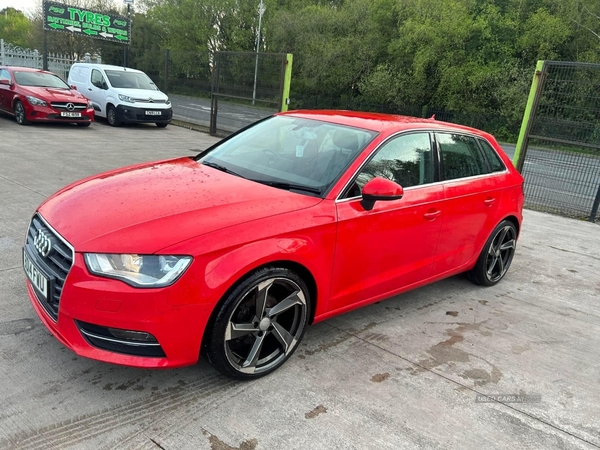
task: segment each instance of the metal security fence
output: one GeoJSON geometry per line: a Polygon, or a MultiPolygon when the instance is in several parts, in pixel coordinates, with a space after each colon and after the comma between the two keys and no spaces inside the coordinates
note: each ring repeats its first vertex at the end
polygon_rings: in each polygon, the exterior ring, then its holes
{"type": "Polygon", "coordinates": [[[229,52],[216,52],[215,57],[215,68],[213,75],[211,102],[211,115],[210,132],[214,135],[218,129],[232,131],[278,111],[284,111],[288,109],[292,62],[292,55],[275,53],[229,52]]]}
{"type": "Polygon", "coordinates": [[[541,61],[537,67],[515,155],[516,165],[525,178],[525,207],[577,218],[585,218],[593,222],[597,219],[600,200],[600,64],[541,61]]]}

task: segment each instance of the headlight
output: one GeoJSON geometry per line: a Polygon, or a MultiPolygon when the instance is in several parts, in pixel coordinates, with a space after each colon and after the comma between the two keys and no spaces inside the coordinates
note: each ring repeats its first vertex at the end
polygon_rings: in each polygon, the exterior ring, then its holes
{"type": "Polygon", "coordinates": [[[93,103],[90,101],[88,101],[87,108],[89,109],[93,109],[94,107],[93,103]]]}
{"type": "Polygon", "coordinates": [[[32,105],[35,106],[47,106],[47,103],[44,101],[38,98],[31,96],[26,96],[27,101],[32,105]]]}
{"type": "Polygon", "coordinates": [[[170,105],[171,105],[171,102],[169,98],[168,97],[165,101],[165,104],[170,105]]]}
{"type": "Polygon", "coordinates": [[[120,100],[126,102],[130,103],[134,103],[137,101],[133,98],[125,95],[120,94],[118,95],[120,100]]]}
{"type": "Polygon", "coordinates": [[[154,255],[122,254],[103,254],[85,253],[85,260],[89,271],[97,276],[119,279],[135,287],[155,288],[168,286],[174,283],[183,273],[192,261],[192,257],[186,256],[154,255]]]}

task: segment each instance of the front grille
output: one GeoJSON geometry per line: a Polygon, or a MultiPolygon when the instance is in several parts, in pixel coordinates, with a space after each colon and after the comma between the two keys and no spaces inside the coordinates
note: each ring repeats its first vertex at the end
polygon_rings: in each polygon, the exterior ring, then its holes
{"type": "Polygon", "coordinates": [[[38,213],[32,219],[29,227],[25,247],[28,256],[41,271],[49,280],[48,298],[45,298],[34,288],[39,303],[55,322],[58,318],[59,304],[64,284],[67,276],[73,264],[74,254],[72,247],[56,232],[45,222],[38,213]],[[34,241],[38,233],[45,233],[50,239],[52,243],[52,247],[48,256],[44,257],[40,253],[36,248],[34,241]]]}
{"type": "Polygon", "coordinates": [[[167,100],[153,99],[152,98],[152,102],[149,98],[144,99],[142,98],[136,98],[132,99],[136,102],[145,103],[166,104],[167,100]]]}
{"type": "Polygon", "coordinates": [[[82,111],[87,109],[87,103],[82,103],[62,102],[52,102],[51,105],[54,109],[61,111],[71,111],[75,112],[82,111]],[[70,104],[74,106],[70,109],[66,106],[70,104]]]}

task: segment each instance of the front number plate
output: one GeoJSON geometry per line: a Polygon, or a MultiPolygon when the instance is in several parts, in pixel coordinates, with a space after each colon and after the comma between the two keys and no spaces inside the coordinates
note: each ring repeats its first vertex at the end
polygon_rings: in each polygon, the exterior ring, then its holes
{"type": "Polygon", "coordinates": [[[162,113],[159,111],[146,111],[145,114],[147,115],[160,116],[162,113]]]}
{"type": "Polygon", "coordinates": [[[48,280],[39,270],[30,259],[24,249],[23,256],[23,264],[25,272],[29,280],[37,289],[42,296],[47,300],[48,290],[48,280]]]}
{"type": "Polygon", "coordinates": [[[66,117],[77,118],[81,117],[81,113],[75,112],[61,112],[61,117],[66,117]]]}

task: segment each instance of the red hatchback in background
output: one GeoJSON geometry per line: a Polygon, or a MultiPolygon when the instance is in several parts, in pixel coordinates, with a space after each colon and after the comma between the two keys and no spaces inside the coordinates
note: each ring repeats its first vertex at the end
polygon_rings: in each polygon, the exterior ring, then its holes
{"type": "Polygon", "coordinates": [[[77,354],[103,361],[139,367],[175,367],[196,363],[201,352],[223,374],[242,379],[260,377],[280,367],[296,349],[308,325],[465,271],[476,284],[492,286],[506,275],[514,255],[522,219],[523,179],[491,135],[474,129],[426,119],[342,111],[298,111],[269,117],[225,139],[196,156],[131,166],[85,179],[58,191],[40,206],[31,220],[22,254],[30,301],[45,325],[61,342],[77,354]]]}
{"type": "Polygon", "coordinates": [[[24,125],[34,121],[47,122],[72,122],[83,127],[89,126],[94,120],[94,109],[87,99],[80,93],[72,89],[59,77],[53,73],[36,69],[17,67],[0,67],[0,110],[15,116],[17,123],[24,125]]]}

